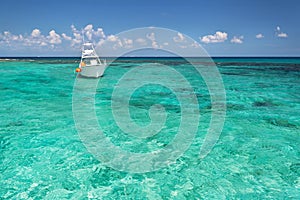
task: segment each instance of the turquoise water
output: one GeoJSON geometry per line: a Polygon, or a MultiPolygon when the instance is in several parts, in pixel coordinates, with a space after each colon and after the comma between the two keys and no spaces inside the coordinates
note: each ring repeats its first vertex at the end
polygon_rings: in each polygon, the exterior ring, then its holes
{"type": "Polygon", "coordinates": [[[108,167],[96,159],[85,147],[81,141],[76,130],[72,110],[72,94],[75,77],[74,71],[80,59],[72,58],[35,58],[0,61],[0,180],[0,199],[210,199],[300,199],[300,191],[300,58],[216,58],[215,61],[222,76],[227,98],[227,112],[225,124],[220,139],[206,158],[200,160],[198,156],[211,117],[209,93],[205,88],[205,83],[196,77],[193,68],[180,59],[134,58],[116,60],[108,69],[98,85],[95,101],[97,117],[102,128],[114,144],[128,151],[145,153],[161,148],[170,142],[176,133],[180,115],[180,105],[176,97],[168,88],[150,85],[135,91],[130,102],[130,116],[139,124],[149,124],[147,112],[151,105],[158,103],[164,106],[168,113],[167,122],[159,134],[145,140],[135,139],[123,133],[118,127],[112,116],[110,104],[112,88],[123,74],[135,66],[145,63],[159,63],[170,66],[182,73],[193,86],[198,99],[201,116],[199,128],[192,144],[183,155],[167,167],[156,171],[139,174],[118,171],[108,167]]]}

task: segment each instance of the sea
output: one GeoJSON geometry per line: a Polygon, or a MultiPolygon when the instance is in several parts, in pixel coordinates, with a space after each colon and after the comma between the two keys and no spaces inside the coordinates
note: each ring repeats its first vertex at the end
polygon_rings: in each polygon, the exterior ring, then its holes
{"type": "MultiPolygon", "coordinates": [[[[101,79],[88,79],[76,75],[75,71],[81,58],[40,58],[0,58],[0,199],[144,199],[296,199],[300,199],[300,58],[286,57],[224,57],[217,57],[212,59],[222,80],[222,86],[226,95],[226,111],[221,133],[215,137],[215,143],[205,157],[199,157],[199,152],[204,142],[212,117],[212,102],[210,92],[204,79],[197,72],[192,64],[181,58],[157,58],[153,57],[129,58],[120,58],[112,60],[101,79]],[[85,114],[74,113],[74,109],[81,108],[85,105],[85,100],[94,102],[94,112],[101,130],[107,141],[123,151],[133,153],[124,159],[113,151],[113,155],[102,155],[111,153],[106,149],[95,153],[84,141],[79,132],[81,121],[89,121],[85,114]],[[183,135],[195,131],[186,148],[180,149],[181,144],[187,144],[184,140],[178,145],[181,152],[172,161],[155,161],[152,168],[146,165],[148,156],[174,142],[183,122],[188,124],[183,135]],[[146,83],[133,85],[134,80],[123,75],[137,68],[141,69],[153,66],[151,80],[161,80],[166,78],[167,82],[147,82],[149,75],[140,76],[146,83]],[[144,156],[138,170],[110,165],[108,161],[112,156],[119,157],[120,166],[129,166],[134,152],[144,156]],[[80,101],[74,101],[76,83],[81,80],[97,85],[94,93],[86,94],[84,90],[76,90],[76,95],[87,95],[80,101]],[[140,137],[130,134],[131,130],[136,134],[143,132],[144,128],[151,127],[152,121],[162,126],[156,132],[140,137]],[[193,99],[197,101],[190,104],[192,115],[183,115],[183,108],[193,99]],[[125,94],[127,86],[132,90],[130,94],[125,94]],[[131,129],[125,123],[135,123],[131,129]],[[163,69],[173,69],[171,74],[163,69]],[[178,77],[184,77],[183,81],[179,81],[178,77]],[[171,85],[178,89],[167,88],[171,85]],[[121,94],[114,94],[115,89],[121,94]],[[200,115],[193,119],[194,114],[200,115]],[[156,114],[162,111],[166,114],[156,114]],[[178,75],[172,77],[173,72],[178,75]],[[122,85],[120,79],[125,80],[122,85]]],[[[95,148],[103,148],[101,143],[94,142],[95,148]]],[[[197,63],[206,67],[212,67],[202,62],[197,63]]]]}

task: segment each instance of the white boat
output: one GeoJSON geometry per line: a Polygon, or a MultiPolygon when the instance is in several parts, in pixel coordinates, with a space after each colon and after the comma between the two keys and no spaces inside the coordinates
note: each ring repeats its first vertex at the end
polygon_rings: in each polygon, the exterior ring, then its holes
{"type": "Polygon", "coordinates": [[[82,49],[82,53],[81,60],[79,66],[76,70],[76,72],[85,77],[90,77],[97,78],[103,76],[105,70],[107,66],[107,65],[105,60],[100,60],[99,56],[97,55],[92,43],[84,43],[82,49]]]}

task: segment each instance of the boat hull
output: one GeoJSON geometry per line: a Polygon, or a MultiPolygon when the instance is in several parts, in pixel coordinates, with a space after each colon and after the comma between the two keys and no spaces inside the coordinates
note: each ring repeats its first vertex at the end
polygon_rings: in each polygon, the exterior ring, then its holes
{"type": "Polygon", "coordinates": [[[101,65],[95,65],[91,66],[81,67],[81,70],[80,75],[86,77],[97,78],[103,76],[106,66],[107,65],[103,64],[101,65]]]}

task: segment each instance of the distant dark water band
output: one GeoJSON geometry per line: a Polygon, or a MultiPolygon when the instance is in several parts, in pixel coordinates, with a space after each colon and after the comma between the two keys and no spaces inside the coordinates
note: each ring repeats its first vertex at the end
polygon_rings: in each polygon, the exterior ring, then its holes
{"type": "MultiPolygon", "coordinates": [[[[235,66],[257,66],[270,67],[275,66],[287,67],[292,68],[289,70],[296,71],[300,71],[300,57],[295,57],[287,58],[289,57],[275,58],[257,58],[253,57],[249,58],[239,57],[216,57],[212,59],[218,67],[235,66]],[[241,58],[244,61],[240,61],[241,58]]],[[[8,58],[0,58],[0,62],[31,62],[43,64],[72,64],[79,63],[80,59],[79,57],[10,57],[8,58]]],[[[153,62],[162,64],[166,64],[174,66],[188,64],[188,63],[185,59],[178,57],[123,57],[116,60],[113,62],[122,63],[140,63],[141,61],[147,63],[153,63],[153,62]]],[[[195,60],[193,63],[200,65],[208,66],[212,63],[205,60],[208,58],[194,58],[195,60]]],[[[108,58],[108,63],[111,58],[108,58]]]]}

